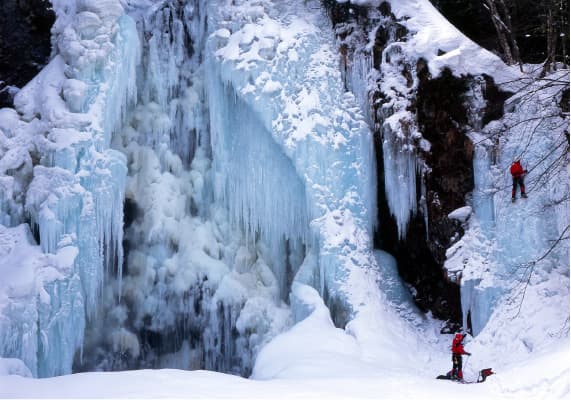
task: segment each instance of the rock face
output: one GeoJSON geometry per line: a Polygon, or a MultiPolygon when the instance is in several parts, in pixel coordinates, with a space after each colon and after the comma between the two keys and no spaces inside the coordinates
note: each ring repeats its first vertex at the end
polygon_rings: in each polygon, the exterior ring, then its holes
{"type": "Polygon", "coordinates": [[[419,82],[416,103],[418,121],[424,138],[431,142],[431,151],[422,155],[430,169],[425,176],[427,198],[426,203],[428,214],[428,236],[430,240],[428,247],[435,261],[440,265],[444,265],[446,249],[464,234],[459,221],[448,219],[447,215],[454,210],[466,205],[466,195],[474,189],[472,160],[473,148],[472,142],[464,133],[467,122],[467,113],[463,98],[468,89],[467,78],[457,78],[447,69],[437,78],[431,78],[425,64],[420,60],[417,67],[419,82]]]}
{"type": "MultiPolygon", "coordinates": [[[[423,59],[407,60],[399,65],[409,91],[398,96],[407,96],[408,105],[406,111],[412,114],[422,138],[430,143],[430,149],[415,143],[417,161],[417,213],[412,215],[404,234],[399,235],[396,219],[391,215],[386,194],[382,132],[383,118],[378,116],[386,113],[382,106],[391,101],[389,94],[383,92],[380,84],[369,85],[369,95],[372,119],[371,128],[375,133],[378,176],[377,197],[380,226],[375,238],[375,246],[392,254],[397,260],[400,275],[410,286],[414,298],[419,308],[447,322],[443,331],[457,330],[462,321],[459,285],[449,280],[443,267],[446,259],[446,250],[464,235],[461,221],[447,218],[450,212],[466,205],[466,200],[474,188],[473,167],[473,144],[465,133],[474,128],[474,110],[469,110],[467,94],[477,85],[480,89],[485,105],[477,111],[479,125],[501,117],[505,94],[499,92],[488,77],[456,77],[448,69],[435,77],[431,76],[423,59]]],[[[375,38],[371,51],[372,76],[382,77],[383,52],[392,42],[406,40],[407,30],[392,14],[389,3],[384,2],[376,9],[367,9],[346,3],[325,1],[338,36],[343,67],[353,63],[352,57],[364,48],[369,37],[375,38]]]]}
{"type": "MultiPolygon", "coordinates": [[[[420,213],[414,216],[409,224],[403,241],[398,239],[396,224],[386,205],[382,170],[377,171],[380,177],[378,190],[379,202],[379,217],[383,224],[378,233],[377,244],[397,257],[401,277],[414,288],[413,293],[417,305],[424,311],[430,311],[438,318],[448,321],[447,329],[454,330],[461,321],[460,292],[458,284],[449,281],[443,268],[446,250],[464,235],[461,222],[448,218],[449,212],[466,205],[466,197],[474,188],[472,162],[473,146],[465,131],[468,120],[463,98],[468,89],[468,78],[456,78],[447,70],[434,79],[430,76],[423,60],[418,60],[416,73],[419,83],[412,105],[415,109],[418,125],[424,138],[431,143],[430,151],[418,153],[426,167],[423,171],[426,197],[425,202],[426,217],[420,213]]],[[[382,156],[379,139],[377,154],[382,156]]],[[[378,165],[382,167],[383,163],[380,159],[378,165]]]]}
{"type": "Polygon", "coordinates": [[[50,40],[50,29],[56,19],[49,0],[1,0],[0,5],[0,108],[11,106],[14,93],[33,78],[48,61],[51,49],[50,40]]]}

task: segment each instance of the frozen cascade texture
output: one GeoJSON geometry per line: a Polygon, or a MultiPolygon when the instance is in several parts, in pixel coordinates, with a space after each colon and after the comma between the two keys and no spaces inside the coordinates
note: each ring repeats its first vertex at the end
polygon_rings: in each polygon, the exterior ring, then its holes
{"type": "Polygon", "coordinates": [[[424,182],[417,182],[423,175],[424,163],[418,155],[419,149],[426,150],[429,145],[419,132],[412,102],[418,87],[418,75],[410,72],[416,69],[417,57],[413,55],[412,44],[408,43],[407,30],[402,20],[395,21],[393,16],[384,14],[375,7],[367,10],[367,23],[353,21],[337,24],[336,32],[342,51],[342,62],[343,78],[348,89],[354,93],[368,124],[380,133],[386,198],[390,213],[396,221],[399,237],[404,240],[410,218],[425,206],[424,191],[424,182]],[[363,38],[363,27],[369,30],[367,38],[363,38]]]}
{"type": "MultiPolygon", "coordinates": [[[[209,96],[211,115],[229,116],[243,101],[257,117],[255,130],[263,134],[270,134],[285,156],[291,160],[291,166],[305,187],[307,214],[310,222],[302,236],[310,239],[305,243],[317,258],[316,262],[303,264],[316,269],[293,279],[313,277],[311,284],[318,282],[317,288],[329,306],[338,324],[344,325],[359,308],[358,294],[348,290],[346,285],[353,279],[358,279],[367,268],[377,266],[370,249],[374,210],[372,189],[373,167],[371,135],[356,106],[354,97],[343,91],[341,77],[329,41],[304,19],[292,14],[287,5],[272,4],[273,9],[265,10],[270,5],[233,6],[228,2],[214,3],[209,9],[209,18],[219,18],[218,22],[208,23],[216,28],[207,44],[207,81],[211,86],[207,93],[234,93],[236,100],[224,98],[224,103],[220,104],[220,96],[209,96]],[[268,17],[275,14],[284,16],[278,20],[268,17]],[[287,33],[280,30],[280,24],[287,26],[287,33]]],[[[234,131],[225,126],[214,125],[211,132],[214,160],[230,158],[228,144],[234,131]]],[[[273,223],[272,219],[262,220],[239,208],[238,212],[246,227],[260,226],[260,232],[274,233],[264,227],[273,223]]],[[[287,237],[299,236],[299,227],[293,225],[291,217],[286,217],[284,229],[287,237]]],[[[247,203],[259,203],[257,191],[238,191],[235,195],[248,195],[247,203]]],[[[272,192],[268,203],[281,202],[282,191],[272,192]]],[[[260,191],[265,178],[261,173],[253,183],[260,191]]],[[[241,180],[251,180],[250,171],[231,166],[246,174],[241,180]]],[[[279,238],[268,236],[269,243],[279,243],[279,238]]],[[[239,204],[245,201],[233,198],[229,204],[239,204]]],[[[327,30],[324,16],[320,16],[323,30],[327,30]]],[[[293,176],[291,172],[281,171],[281,177],[293,176]]],[[[303,207],[297,199],[291,207],[303,207]]],[[[292,181],[286,191],[299,185],[292,181]]]]}
{"type": "MultiPolygon", "coordinates": [[[[270,185],[279,172],[272,168],[272,161],[278,165],[284,162],[268,140],[243,142],[248,139],[235,134],[234,157],[250,154],[252,163],[229,168],[224,159],[215,162],[223,167],[214,174],[211,167],[209,122],[204,99],[202,56],[205,25],[205,5],[197,0],[183,4],[172,0],[155,4],[139,16],[146,40],[143,47],[138,104],[114,146],[127,156],[129,172],[126,191],[127,211],[125,238],[127,255],[122,300],[117,302],[120,284],[110,285],[104,293],[105,318],[94,322],[88,329],[84,362],[76,368],[111,370],[130,368],[161,368],[208,369],[249,376],[257,349],[289,325],[289,311],[281,299],[285,299],[288,276],[280,275],[288,267],[301,263],[303,247],[296,238],[282,239],[275,248],[267,244],[258,225],[242,230],[240,224],[230,224],[229,220],[236,221],[236,211],[222,198],[216,203],[214,193],[253,190],[248,181],[240,181],[238,173],[242,169],[266,177],[264,183],[270,185]],[[234,185],[214,189],[212,175],[228,173],[231,179],[221,179],[222,184],[234,185]]],[[[256,128],[247,109],[239,109],[240,114],[215,116],[215,120],[226,119],[238,129],[256,128]]],[[[287,209],[287,201],[297,205],[296,193],[303,192],[303,186],[286,176],[280,184],[293,182],[290,195],[276,205],[287,209]]],[[[258,203],[243,202],[238,206],[253,218],[258,214],[266,215],[277,208],[266,210],[258,203]]],[[[276,219],[270,229],[280,230],[283,221],[276,219]]],[[[303,218],[304,204],[294,209],[303,218]]],[[[268,186],[264,190],[279,188],[268,186]]]]}
{"type": "MultiPolygon", "coordinates": [[[[314,285],[329,304],[338,325],[343,325],[370,303],[364,299],[373,294],[379,307],[377,265],[371,250],[371,232],[375,223],[374,164],[370,134],[353,97],[344,90],[330,38],[320,36],[328,27],[325,15],[307,18],[306,4],[231,7],[227,2],[175,1],[131,5],[127,11],[135,18],[145,40],[140,44],[135,23],[116,0],[53,3],[58,17],[53,31],[54,59],[15,99],[19,114],[3,109],[2,193],[2,222],[15,226],[29,218],[38,231],[40,247],[28,241],[35,254],[53,254],[62,273],[47,275],[52,279],[35,287],[46,291],[41,303],[25,314],[28,324],[10,314],[2,320],[13,333],[2,346],[2,356],[22,358],[37,377],[61,374],[85,368],[108,370],[144,367],[204,368],[248,375],[259,347],[292,324],[287,303],[300,304],[290,293],[293,280],[314,285]],[[40,321],[39,330],[23,342],[12,326],[13,320],[25,327],[40,321]],[[122,244],[126,244],[124,278],[122,244]],[[128,215],[123,217],[123,197],[128,215]]],[[[22,263],[47,269],[46,261],[22,263]]],[[[34,289],[26,293],[25,300],[36,295],[34,289]]],[[[296,319],[304,318],[304,311],[297,310],[296,319]]]]}
{"type": "Polygon", "coordinates": [[[0,331],[2,335],[0,346],[3,355],[10,355],[23,361],[34,377],[66,373],[77,347],[81,345],[82,336],[73,335],[67,324],[73,324],[73,328],[82,331],[84,322],[84,314],[80,283],[77,275],[72,274],[74,260],[77,254],[77,248],[72,246],[62,246],[56,254],[43,254],[39,247],[35,245],[28,225],[24,224],[11,228],[0,226],[0,255],[2,259],[2,272],[4,279],[0,283],[0,293],[12,300],[8,302],[3,301],[4,307],[0,311],[0,331]]]}
{"type": "Polygon", "coordinates": [[[382,137],[386,195],[388,204],[392,214],[397,222],[399,236],[403,239],[410,217],[416,213],[417,207],[417,185],[418,163],[416,153],[416,145],[422,136],[418,131],[414,117],[407,110],[410,99],[417,82],[410,85],[404,72],[406,68],[410,70],[411,66],[404,67],[409,61],[402,55],[403,51],[400,47],[400,43],[394,41],[383,52],[383,59],[381,67],[380,90],[385,93],[394,93],[394,97],[380,108],[377,116],[382,125],[382,137]]]}
{"type": "Polygon", "coordinates": [[[389,209],[396,221],[399,237],[404,238],[410,218],[416,214],[419,202],[417,191],[418,186],[423,192],[423,184],[417,185],[417,176],[421,176],[422,161],[417,156],[417,147],[423,138],[418,130],[415,116],[411,111],[411,101],[418,85],[418,77],[408,72],[415,69],[416,60],[408,56],[406,49],[410,46],[403,38],[403,26],[391,20],[391,16],[385,16],[376,10],[369,10],[369,23],[372,27],[368,43],[360,44],[359,27],[352,24],[341,24],[336,33],[342,38],[341,43],[351,54],[343,59],[346,86],[357,96],[357,101],[370,126],[377,124],[381,134],[383,157],[383,166],[386,196],[389,209]],[[385,44],[377,67],[374,66],[374,47],[379,45],[374,37],[377,31],[383,32],[385,44]],[[383,93],[383,98],[373,98],[375,93],[383,93]]]}
{"type": "Polygon", "coordinates": [[[214,166],[215,176],[220,177],[222,181],[215,184],[221,193],[215,193],[217,199],[228,208],[231,224],[239,228],[245,233],[247,241],[255,241],[257,235],[268,244],[272,269],[280,285],[280,298],[286,301],[289,291],[289,286],[296,272],[297,265],[291,265],[290,254],[295,257],[295,249],[303,250],[302,243],[309,243],[308,231],[309,223],[305,189],[303,184],[296,174],[291,162],[272,139],[271,134],[259,120],[257,115],[233,92],[231,87],[217,87],[212,85],[208,92],[213,123],[212,128],[214,147],[214,166]],[[225,118],[215,118],[219,115],[225,115],[225,118]]]}
{"type": "MultiPolygon", "coordinates": [[[[122,123],[136,96],[135,68],[139,61],[139,42],[134,21],[123,14],[123,6],[116,0],[92,1],[53,3],[58,19],[53,31],[54,57],[42,72],[17,94],[14,104],[21,117],[8,110],[0,111],[9,118],[4,120],[1,164],[5,166],[3,174],[23,164],[26,175],[20,182],[5,179],[1,182],[9,188],[2,195],[2,222],[14,226],[29,219],[37,231],[42,254],[16,265],[22,268],[31,268],[33,274],[42,277],[34,288],[19,292],[9,303],[8,309],[1,310],[4,332],[13,332],[2,336],[0,346],[2,356],[22,358],[35,376],[51,376],[70,373],[75,353],[82,346],[85,321],[96,314],[105,270],[122,263],[123,202],[126,172],[125,156],[109,148],[112,135],[122,123]],[[15,305],[27,302],[36,305],[23,315],[17,315],[15,305]],[[25,335],[21,343],[16,325],[38,327],[25,335]],[[39,159],[41,163],[31,169],[31,159],[39,159]],[[21,153],[5,152],[7,148],[18,148],[21,153]]],[[[21,246],[34,248],[29,239],[21,242],[21,246]]],[[[7,250],[11,254],[19,252],[18,245],[7,250]]]]}

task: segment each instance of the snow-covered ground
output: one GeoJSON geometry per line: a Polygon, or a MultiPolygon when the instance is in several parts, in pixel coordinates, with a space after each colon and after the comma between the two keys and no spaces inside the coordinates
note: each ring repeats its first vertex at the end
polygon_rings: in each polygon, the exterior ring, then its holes
{"type": "MultiPolygon", "coordinates": [[[[290,348],[284,348],[263,362],[263,367],[276,373],[271,379],[246,379],[231,375],[207,371],[187,371],[170,369],[78,374],[42,379],[24,378],[20,376],[0,376],[0,398],[181,398],[200,399],[414,399],[439,400],[453,398],[469,399],[565,400],[569,398],[569,343],[565,338],[547,352],[533,354],[528,358],[503,368],[494,368],[496,373],[480,384],[465,385],[449,381],[435,379],[436,375],[449,371],[451,358],[445,349],[447,342],[442,344],[439,352],[436,348],[425,349],[411,356],[417,361],[408,366],[398,361],[404,355],[410,355],[407,347],[389,355],[396,360],[393,364],[379,363],[374,360],[365,360],[367,354],[359,354],[362,350],[352,342],[352,338],[340,332],[334,333],[323,328],[315,331],[319,336],[319,351],[312,346],[316,343],[300,334],[289,341],[290,348]],[[288,364],[289,350],[306,354],[288,364]]],[[[465,378],[470,381],[475,380],[479,369],[494,366],[465,359],[465,378]]],[[[488,348],[487,353],[502,353],[502,349],[488,348]]],[[[506,352],[501,355],[508,361],[512,355],[506,352]]],[[[478,354],[483,360],[487,354],[478,354]]]]}

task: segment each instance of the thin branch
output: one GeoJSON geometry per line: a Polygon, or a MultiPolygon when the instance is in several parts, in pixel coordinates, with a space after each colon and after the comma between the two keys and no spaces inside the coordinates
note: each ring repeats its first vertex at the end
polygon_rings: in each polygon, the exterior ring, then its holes
{"type": "MultiPolygon", "coordinates": [[[[535,260],[529,262],[525,265],[524,269],[526,270],[527,277],[524,282],[524,286],[520,303],[516,315],[511,318],[514,319],[518,317],[521,311],[526,292],[531,280],[535,266],[540,262],[546,258],[565,237],[565,233],[569,230],[570,226],[568,224],[562,232],[558,239],[556,239],[549,249],[539,258],[535,260]]],[[[522,281],[519,282],[522,283],[522,281]]]]}

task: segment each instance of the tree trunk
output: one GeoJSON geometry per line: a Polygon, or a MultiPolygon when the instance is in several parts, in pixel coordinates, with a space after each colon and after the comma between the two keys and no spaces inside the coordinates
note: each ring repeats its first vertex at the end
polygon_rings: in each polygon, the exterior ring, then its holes
{"type": "Polygon", "coordinates": [[[541,77],[545,76],[549,73],[554,71],[555,67],[557,49],[558,35],[559,31],[556,26],[554,11],[557,6],[557,2],[550,2],[547,6],[545,22],[546,26],[546,40],[547,44],[546,59],[542,70],[541,77]]]}
{"type": "Polygon", "coordinates": [[[505,60],[508,65],[512,65],[520,62],[519,49],[511,28],[511,16],[508,8],[503,0],[484,0],[484,4],[490,13],[491,19],[496,31],[499,43],[504,53],[505,60]],[[501,11],[497,8],[499,4],[501,11]]]}
{"type": "Polygon", "coordinates": [[[514,59],[514,62],[521,62],[520,56],[519,49],[512,26],[512,20],[510,11],[506,5],[504,0],[496,0],[499,4],[503,13],[504,18],[503,19],[505,24],[506,30],[506,36],[512,51],[512,55],[514,59]]]}

